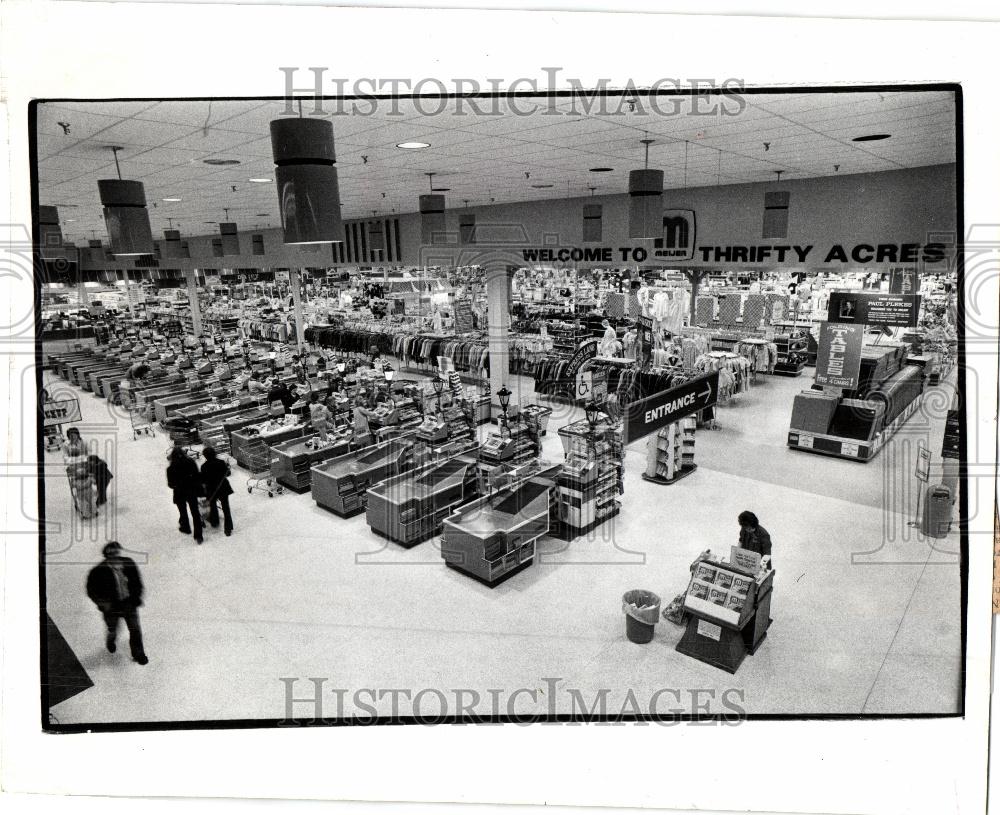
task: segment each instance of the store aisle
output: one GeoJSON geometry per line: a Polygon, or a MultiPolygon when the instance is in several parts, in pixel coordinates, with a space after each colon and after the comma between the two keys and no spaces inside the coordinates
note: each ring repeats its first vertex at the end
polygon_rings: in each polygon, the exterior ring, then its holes
{"type": "MultiPolygon", "coordinates": [[[[113,441],[111,512],[83,525],[72,516],[66,480],[57,454],[46,455],[48,610],[95,685],[52,708],[59,722],[282,718],[285,714],[285,678],[299,677],[295,695],[308,695],[307,677],[328,677],[328,687],[347,689],[344,713],[356,712],[351,694],[360,688],[503,690],[535,689],[511,702],[514,712],[544,712],[551,698],[560,712],[572,712],[573,690],[589,707],[605,688],[608,713],[619,712],[627,688],[644,704],[659,689],[677,689],[682,713],[692,713],[691,689],[710,690],[709,709],[724,710],[723,693],[752,713],[954,712],[957,708],[960,649],[957,533],[937,543],[936,550],[905,527],[886,545],[882,461],[858,464],[783,449],[791,398],[808,380],[771,377],[720,413],[720,431],[697,433],[697,473],[667,488],[641,480],[641,443],[628,451],[622,513],[589,537],[568,544],[546,539],[534,566],[492,591],[444,566],[434,540],[407,551],[372,535],[362,515],[345,521],[316,507],[309,495],[247,495],[242,470],[233,470],[235,535],[209,529],[203,547],[179,533],[164,476],[167,436],[132,441],[127,417],[110,422],[107,403],[80,392],[83,437],[113,441]],[[653,642],[643,647],[626,641],[619,598],[628,588],[651,588],[667,602],[686,587],[689,563],[705,548],[726,552],[738,537],[736,515],[748,507],[756,512],[774,540],[776,577],[771,629],[761,649],[733,676],[675,652],[682,631],[668,621],[658,624],[653,642]],[[147,587],[142,619],[150,663],[145,668],[104,650],[101,618],[82,590],[86,574],[107,539],[118,539],[140,565],[147,587]]],[[[563,457],[556,428],[569,418],[554,415],[543,448],[550,460],[563,457]]],[[[387,697],[375,704],[384,715],[393,712],[387,697]]]]}

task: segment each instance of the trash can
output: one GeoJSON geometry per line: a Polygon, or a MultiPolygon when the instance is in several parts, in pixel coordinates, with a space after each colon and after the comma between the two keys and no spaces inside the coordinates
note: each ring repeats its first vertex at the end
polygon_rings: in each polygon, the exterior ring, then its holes
{"type": "Polygon", "coordinates": [[[951,524],[952,505],[950,489],[942,483],[928,489],[925,500],[922,521],[922,532],[926,535],[936,538],[942,538],[947,535],[951,524]]]}
{"type": "Polygon", "coordinates": [[[644,590],[632,590],[623,594],[622,607],[626,617],[626,635],[629,640],[636,643],[648,643],[653,639],[655,624],[659,618],[661,600],[659,596],[652,592],[644,590]]]}

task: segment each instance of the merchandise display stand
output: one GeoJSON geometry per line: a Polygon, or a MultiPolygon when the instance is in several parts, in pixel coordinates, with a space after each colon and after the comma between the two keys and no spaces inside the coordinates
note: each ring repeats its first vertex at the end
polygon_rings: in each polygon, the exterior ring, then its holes
{"type": "Polygon", "coordinates": [[[550,492],[555,486],[550,479],[531,477],[513,486],[466,504],[444,519],[440,553],[448,566],[492,588],[533,564],[537,540],[549,531],[550,492]]]}
{"type": "Polygon", "coordinates": [[[832,392],[811,390],[796,394],[786,443],[793,449],[865,462],[871,460],[917,409],[925,385],[923,366],[906,363],[907,345],[863,346],[858,388],[852,391],[832,392]]]}
{"type": "MultiPolygon", "coordinates": [[[[793,376],[799,376],[805,367],[808,356],[808,341],[804,331],[793,331],[787,334],[778,334],[772,339],[778,350],[778,357],[773,371],[773,375],[793,376]]],[[[815,363],[815,354],[812,359],[815,363]]]]}
{"type": "Polygon", "coordinates": [[[624,450],[619,427],[603,420],[593,426],[586,420],[581,420],[558,429],[566,457],[556,481],[556,488],[553,493],[552,520],[550,534],[562,540],[569,541],[586,534],[621,512],[621,503],[615,498],[623,492],[623,464],[624,450]]]}
{"type": "Polygon", "coordinates": [[[368,487],[386,478],[404,472],[414,465],[414,452],[415,440],[410,437],[398,437],[327,461],[311,468],[311,494],[316,503],[342,517],[351,517],[365,510],[368,487]]]}
{"type": "Polygon", "coordinates": [[[687,416],[662,428],[647,442],[647,469],[641,474],[644,480],[663,485],[669,485],[691,474],[698,468],[694,460],[694,450],[697,421],[696,416],[687,416]]]}
{"type": "Polygon", "coordinates": [[[765,637],[771,621],[769,614],[774,572],[773,568],[757,573],[728,562],[717,560],[706,551],[692,565],[692,577],[684,598],[684,610],[689,615],[685,632],[676,647],[677,651],[732,673],[736,672],[747,655],[753,655],[765,637]]]}
{"type": "Polygon", "coordinates": [[[445,459],[397,476],[391,477],[368,489],[366,516],[368,525],[375,533],[409,548],[424,541],[440,531],[445,517],[457,507],[473,499],[478,494],[474,452],[445,459]]]}

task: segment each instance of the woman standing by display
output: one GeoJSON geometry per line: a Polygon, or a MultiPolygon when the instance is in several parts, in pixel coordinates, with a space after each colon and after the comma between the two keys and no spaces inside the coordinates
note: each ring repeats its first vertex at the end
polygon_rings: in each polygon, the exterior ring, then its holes
{"type": "Polygon", "coordinates": [[[740,548],[755,552],[770,561],[772,550],[772,543],[768,532],[759,523],[757,516],[749,511],[742,511],[737,518],[740,526],[739,544],[740,548]]]}

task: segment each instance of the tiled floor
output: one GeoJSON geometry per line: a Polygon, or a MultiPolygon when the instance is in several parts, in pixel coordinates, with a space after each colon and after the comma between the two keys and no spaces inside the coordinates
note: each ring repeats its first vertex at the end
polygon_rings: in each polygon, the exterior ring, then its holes
{"type": "MultiPolygon", "coordinates": [[[[362,515],[345,521],[316,507],[309,495],[247,495],[239,469],[234,474],[235,535],[209,530],[203,547],[177,532],[175,511],[164,479],[166,436],[132,441],[128,422],[88,393],[80,393],[84,436],[108,441],[114,478],[111,511],[88,523],[75,519],[58,454],[46,458],[48,611],[96,684],[51,710],[57,722],[116,722],[285,717],[285,678],[295,677],[294,695],[310,695],[309,677],[326,677],[326,689],[346,689],[344,713],[360,711],[355,689],[426,689],[419,712],[433,716],[441,704],[433,689],[443,691],[453,714],[456,688],[480,695],[479,714],[510,711],[572,713],[574,700],[590,709],[606,688],[606,710],[630,712],[629,688],[643,708],[659,688],[657,711],[697,712],[697,703],[725,713],[724,691],[750,713],[952,713],[958,709],[960,681],[960,597],[957,533],[931,545],[905,525],[915,509],[910,446],[923,437],[935,454],[940,448],[942,417],[917,415],[876,460],[866,465],[789,450],[784,441],[793,395],[808,384],[809,369],[800,379],[762,377],[755,388],[719,411],[720,430],[697,432],[697,473],[669,487],[643,481],[644,442],[629,449],[622,513],[587,540],[544,542],[534,566],[492,591],[445,567],[433,540],[407,551],[372,535],[362,515]],[[733,676],[675,651],[682,629],[662,621],[648,646],[627,642],[619,598],[629,588],[648,588],[668,600],[686,587],[689,563],[705,548],[726,553],[737,537],[736,515],[745,508],[756,512],[774,540],[776,575],[770,634],[733,676]],[[114,537],[133,552],[148,586],[142,618],[150,664],[142,668],[129,660],[126,647],[111,656],[103,647],[101,618],[84,594],[84,579],[105,541],[114,537]],[[491,708],[490,688],[499,694],[499,710],[491,708]]],[[[544,453],[552,460],[563,456],[555,428],[578,415],[560,407],[551,422],[544,453]]],[[[323,716],[337,716],[336,693],[324,696],[323,716]]],[[[392,693],[373,705],[384,715],[392,712],[392,693]]],[[[312,716],[312,704],[298,704],[296,715],[312,716]]],[[[404,696],[398,712],[413,712],[404,696]]]]}

